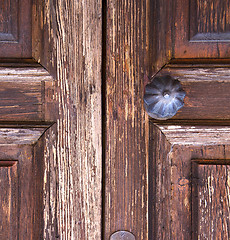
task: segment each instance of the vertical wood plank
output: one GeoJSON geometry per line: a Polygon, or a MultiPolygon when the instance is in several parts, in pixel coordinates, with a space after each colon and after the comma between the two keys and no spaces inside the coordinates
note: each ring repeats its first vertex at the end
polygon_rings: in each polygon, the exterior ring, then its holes
{"type": "Polygon", "coordinates": [[[108,239],[113,232],[120,230],[127,230],[133,233],[137,239],[148,240],[148,175],[147,171],[148,167],[148,118],[145,114],[143,107],[142,99],[145,75],[147,75],[148,67],[148,20],[149,1],[138,1],[130,0],[120,1],[112,0],[107,2],[106,11],[107,15],[106,20],[106,77],[105,81],[106,101],[106,110],[105,115],[106,117],[105,130],[105,215],[104,220],[105,224],[104,239],[108,239]]]}
{"type": "Polygon", "coordinates": [[[170,198],[171,188],[171,153],[172,147],[164,135],[155,125],[150,122],[150,134],[149,169],[149,234],[149,239],[172,239],[171,234],[171,220],[170,211],[167,210],[170,205],[171,197],[170,198]]]}
{"type": "Polygon", "coordinates": [[[191,239],[191,186],[190,181],[191,169],[191,165],[190,161],[191,157],[191,153],[190,149],[183,146],[175,145],[174,144],[173,149],[171,156],[171,187],[170,202],[171,224],[171,238],[167,239],[191,239]]]}
{"type": "Polygon", "coordinates": [[[174,15],[176,14],[172,11],[173,1],[169,0],[157,0],[151,1],[150,12],[149,17],[150,15],[150,47],[149,51],[151,55],[150,58],[150,62],[151,70],[150,74],[153,75],[157,71],[158,71],[166,64],[170,61],[172,57],[173,37],[173,27],[174,15]]]}
{"type": "Polygon", "coordinates": [[[29,239],[34,237],[34,229],[37,229],[36,226],[33,226],[33,215],[34,207],[36,203],[34,203],[33,198],[39,197],[34,194],[34,184],[35,186],[33,175],[33,156],[34,158],[33,152],[33,148],[29,145],[24,145],[20,150],[18,156],[19,154],[19,170],[18,170],[20,175],[18,179],[20,188],[19,190],[20,212],[18,218],[20,232],[19,230],[18,237],[20,239],[26,239],[29,235],[29,239]],[[23,159],[24,161],[21,160],[23,159]]]}
{"type": "Polygon", "coordinates": [[[102,4],[100,0],[72,1],[37,0],[33,2],[33,57],[45,67],[56,79],[56,90],[53,97],[58,101],[58,108],[57,124],[46,133],[45,153],[44,202],[45,207],[44,216],[44,239],[50,239],[59,238],[64,240],[73,239],[101,239],[101,185],[102,181],[101,110],[101,86],[102,22],[102,4]]]}

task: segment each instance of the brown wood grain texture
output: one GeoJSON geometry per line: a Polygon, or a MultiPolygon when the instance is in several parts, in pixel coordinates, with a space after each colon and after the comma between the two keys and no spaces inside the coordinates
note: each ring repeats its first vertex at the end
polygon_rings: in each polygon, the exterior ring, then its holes
{"type": "Polygon", "coordinates": [[[101,239],[101,235],[102,155],[101,130],[101,71],[102,17],[102,2],[90,0],[85,1],[33,1],[33,22],[33,58],[39,62],[54,76],[56,87],[54,91],[50,91],[50,99],[57,100],[58,104],[56,109],[58,113],[56,117],[57,123],[45,133],[46,138],[45,143],[44,195],[44,224],[43,239],[101,239]]]}
{"type": "Polygon", "coordinates": [[[0,4],[0,58],[32,58],[31,39],[32,39],[31,34],[31,6],[32,0],[18,0],[14,1],[10,0],[2,0],[0,4]]]}
{"type": "Polygon", "coordinates": [[[150,226],[154,229],[152,233],[152,239],[196,239],[200,237],[202,239],[209,239],[213,237],[216,239],[228,239],[229,230],[228,223],[229,208],[228,193],[229,189],[228,182],[228,166],[230,155],[230,147],[229,143],[224,143],[220,133],[211,138],[216,140],[211,142],[209,141],[210,134],[213,130],[219,128],[212,126],[206,127],[207,135],[207,139],[202,138],[202,129],[196,126],[192,126],[193,131],[197,134],[197,142],[190,140],[194,138],[191,133],[185,126],[177,125],[178,126],[168,125],[167,127],[160,125],[155,125],[151,123],[150,131],[154,132],[150,135],[155,137],[151,138],[152,148],[156,152],[152,156],[152,161],[156,161],[153,165],[154,169],[153,174],[152,184],[154,184],[153,191],[150,195],[152,197],[153,209],[150,221],[150,226]],[[177,132],[179,128],[184,129],[184,133],[180,141],[175,141],[173,131],[177,132]],[[195,169],[193,163],[194,159],[199,159],[199,165],[195,169]],[[205,166],[200,164],[207,159],[209,159],[205,166]],[[214,163],[210,163],[213,159],[214,163]]]}
{"type": "Polygon", "coordinates": [[[126,230],[132,232],[137,239],[148,239],[148,175],[147,171],[148,161],[148,118],[145,114],[143,107],[142,100],[144,80],[148,73],[148,58],[149,38],[148,31],[149,1],[135,1],[131,0],[119,1],[112,0],[107,2],[106,11],[106,74],[105,85],[106,97],[105,150],[105,194],[104,239],[108,239],[111,234],[119,230],[126,230]]]}
{"type": "MultiPolygon", "coordinates": [[[[1,206],[0,210],[1,214],[1,231],[0,235],[1,239],[42,239],[42,233],[43,221],[41,208],[43,208],[43,194],[42,190],[43,184],[43,139],[41,138],[36,144],[32,141],[28,142],[14,142],[0,143],[0,160],[11,162],[15,163],[11,166],[0,166],[1,178],[0,182],[1,194],[1,206]]],[[[11,133],[7,133],[10,137],[11,133]]]]}
{"type": "Polygon", "coordinates": [[[157,0],[155,1],[150,1],[149,18],[150,29],[149,36],[150,41],[149,45],[150,45],[149,49],[150,57],[150,75],[152,75],[156,72],[160,70],[163,66],[169,62],[172,57],[172,53],[173,35],[172,36],[173,17],[175,13],[172,10],[173,2],[170,0],[157,0]]]}
{"type": "Polygon", "coordinates": [[[19,158],[18,162],[19,166],[19,176],[18,180],[20,188],[19,189],[19,199],[20,203],[19,223],[19,239],[42,239],[42,232],[43,222],[41,209],[43,209],[42,200],[43,202],[43,193],[42,189],[43,183],[43,153],[42,140],[41,138],[34,147],[29,145],[25,145],[19,149],[19,158]]]}
{"type": "Polygon", "coordinates": [[[230,101],[228,91],[226,91],[230,86],[228,64],[214,65],[216,64],[170,64],[165,66],[162,71],[159,72],[158,76],[170,74],[174,78],[179,80],[182,86],[186,93],[186,96],[184,100],[184,106],[178,112],[174,117],[174,119],[214,119],[212,120],[229,119],[230,117],[230,104],[229,106],[230,101]]]}
{"type": "Polygon", "coordinates": [[[229,189],[230,185],[229,181],[230,173],[230,169],[229,165],[202,165],[202,161],[201,164],[194,163],[193,168],[192,189],[193,187],[192,197],[193,203],[192,201],[194,212],[192,213],[196,216],[193,216],[194,238],[207,239],[229,239],[230,235],[229,218],[229,212],[230,208],[229,203],[229,189]]]}
{"type": "Polygon", "coordinates": [[[200,0],[196,0],[197,7],[198,8],[194,10],[197,12],[197,29],[199,33],[225,33],[230,31],[230,11],[229,13],[230,7],[230,1],[228,0],[218,0],[216,1],[212,0],[204,1],[200,0]]]}
{"type": "Polygon", "coordinates": [[[5,167],[0,167],[0,173],[1,177],[0,184],[1,198],[0,196],[1,201],[0,216],[1,214],[0,223],[0,238],[3,239],[17,239],[18,227],[18,198],[16,197],[18,194],[18,183],[17,179],[18,177],[17,164],[13,165],[15,166],[9,168],[5,167]]]}
{"type": "Polygon", "coordinates": [[[218,140],[219,145],[220,144],[230,144],[229,133],[230,135],[230,127],[228,126],[194,126],[190,125],[190,126],[185,125],[181,126],[175,125],[159,125],[159,127],[164,133],[170,143],[176,145],[200,145],[204,144],[209,145],[216,144],[218,140]]]}
{"type": "Polygon", "coordinates": [[[149,155],[150,159],[149,164],[149,239],[172,239],[171,235],[170,212],[168,210],[170,203],[170,194],[171,186],[170,171],[171,163],[168,154],[171,148],[171,145],[163,134],[156,128],[151,132],[152,126],[150,128],[150,151],[149,155]]]}
{"type": "MultiPolygon", "coordinates": [[[[201,19],[197,15],[199,4],[195,4],[197,1],[182,0],[173,1],[173,7],[174,17],[172,20],[174,24],[173,31],[174,40],[173,41],[173,58],[229,58],[229,35],[223,35],[222,37],[218,38],[206,35],[205,37],[196,39],[196,35],[193,40],[193,37],[197,32],[199,28],[198,23],[201,24],[201,19]],[[189,14],[189,9],[192,11],[189,14]]],[[[203,28],[209,29],[210,27],[209,23],[212,22],[213,26],[218,21],[219,23],[229,21],[227,20],[223,20],[229,18],[229,5],[229,1],[221,0],[223,1],[215,1],[215,4],[207,6],[209,9],[209,18],[207,17],[202,18],[202,24],[203,28]],[[217,12],[221,13],[222,18],[217,20],[217,12]],[[228,5],[227,9],[221,6],[226,4],[228,5]],[[221,2],[221,4],[216,4],[217,2],[221,2]]],[[[212,1],[203,1],[203,4],[207,4],[212,1]]]]}
{"type": "Polygon", "coordinates": [[[1,0],[0,17],[1,21],[0,22],[0,41],[13,41],[18,40],[18,2],[17,0],[13,2],[14,1],[8,0],[3,0],[2,2],[1,0]]]}
{"type": "Polygon", "coordinates": [[[6,145],[15,144],[27,144],[32,145],[36,143],[41,136],[49,126],[45,126],[41,127],[23,128],[14,127],[12,128],[1,127],[0,130],[0,144],[6,145]]]}
{"type": "Polygon", "coordinates": [[[33,235],[32,239],[43,239],[44,219],[44,211],[40,211],[44,209],[44,204],[43,202],[45,194],[44,187],[46,178],[44,176],[44,168],[45,164],[44,162],[45,156],[44,158],[45,150],[44,152],[45,146],[44,147],[45,139],[45,134],[43,134],[33,146],[33,151],[32,172],[32,179],[33,177],[32,184],[33,184],[30,190],[32,194],[31,198],[33,203],[32,207],[33,211],[33,217],[32,221],[33,227],[33,235]]]}
{"type": "Polygon", "coordinates": [[[53,79],[45,69],[38,64],[30,63],[16,63],[6,64],[0,63],[0,100],[1,98],[0,107],[0,121],[53,121],[52,112],[56,111],[53,97],[53,83],[54,85],[53,79]]]}

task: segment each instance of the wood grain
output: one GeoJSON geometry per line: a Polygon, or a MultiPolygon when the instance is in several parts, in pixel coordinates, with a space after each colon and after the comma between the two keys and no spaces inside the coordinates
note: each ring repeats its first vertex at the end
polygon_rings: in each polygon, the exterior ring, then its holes
{"type": "Polygon", "coordinates": [[[0,107],[0,121],[46,121],[50,122],[54,120],[55,105],[52,92],[54,88],[53,85],[53,79],[47,71],[42,67],[38,64],[32,63],[5,63],[7,64],[1,63],[0,66],[0,100],[1,98],[0,107]]]}
{"type": "Polygon", "coordinates": [[[193,214],[193,220],[194,238],[207,239],[229,239],[230,235],[229,218],[229,213],[230,209],[229,202],[229,183],[230,169],[229,165],[202,165],[202,162],[198,163],[200,164],[194,163],[192,167],[193,174],[192,183],[193,192],[192,193],[192,201],[194,211],[193,214]]]}
{"type": "Polygon", "coordinates": [[[3,0],[2,2],[1,0],[0,17],[0,42],[3,41],[17,41],[18,39],[18,25],[19,15],[18,0],[14,1],[8,0],[3,0]]]}
{"type": "Polygon", "coordinates": [[[33,38],[32,42],[34,59],[43,65],[55,79],[55,90],[50,92],[50,100],[58,101],[56,120],[57,124],[52,127],[45,135],[45,161],[44,197],[43,202],[45,210],[43,214],[44,224],[43,239],[52,239],[59,238],[64,240],[73,239],[101,239],[102,166],[101,111],[101,86],[102,20],[102,1],[49,1],[33,1],[32,12],[33,38]]]}
{"type": "Polygon", "coordinates": [[[0,4],[0,58],[32,58],[32,44],[31,27],[32,29],[31,22],[31,6],[32,0],[3,0],[0,4]]]}
{"type": "Polygon", "coordinates": [[[18,207],[19,203],[18,198],[18,177],[17,164],[13,165],[15,166],[9,168],[5,167],[0,167],[0,174],[1,178],[0,183],[1,198],[0,196],[1,201],[0,214],[1,215],[0,222],[0,238],[3,239],[17,239],[18,231],[18,207]]]}
{"type": "MultiPolygon", "coordinates": [[[[204,37],[192,37],[197,33],[198,29],[199,20],[197,20],[198,15],[197,17],[197,1],[182,0],[173,1],[173,7],[174,17],[172,20],[174,24],[173,31],[174,40],[173,41],[173,52],[172,57],[175,58],[229,58],[229,34],[221,36],[221,34],[215,38],[215,33],[209,33],[208,35],[204,35],[204,37]],[[191,8],[191,14],[189,11],[191,8]],[[190,33],[190,29],[192,30],[190,33]]],[[[218,21],[221,25],[221,22],[226,21],[223,19],[229,19],[228,14],[229,5],[228,1],[222,0],[224,1],[214,1],[217,2],[221,2],[221,5],[211,5],[209,9],[209,15],[206,19],[202,19],[202,25],[208,27],[210,22],[214,23],[218,21]],[[222,18],[217,20],[216,12],[221,12],[222,18]],[[222,8],[222,4],[227,4],[228,8],[222,8]]],[[[203,1],[204,4],[212,2],[213,1],[203,1]]]]}
{"type": "Polygon", "coordinates": [[[0,145],[7,145],[14,144],[12,145],[19,144],[27,144],[32,145],[36,143],[41,136],[46,130],[49,126],[49,124],[47,127],[43,126],[44,127],[20,128],[16,128],[18,127],[11,128],[7,128],[1,127],[0,130],[0,145]]]}
{"type": "Polygon", "coordinates": [[[169,142],[173,145],[210,145],[219,143],[220,144],[230,144],[230,138],[229,140],[230,132],[230,127],[228,126],[192,126],[182,125],[184,126],[178,125],[158,125],[158,126],[164,134],[169,142]]]}
{"type": "MultiPolygon", "coordinates": [[[[223,141],[221,134],[210,137],[214,140],[210,141],[209,134],[215,127],[206,127],[207,137],[202,137],[202,128],[196,126],[186,130],[180,136],[180,128],[185,127],[180,125],[169,125],[164,127],[150,123],[151,140],[150,145],[155,153],[150,154],[150,161],[154,162],[148,166],[153,166],[151,184],[153,184],[152,191],[149,196],[152,196],[152,214],[150,220],[150,224],[154,230],[151,235],[152,239],[198,239],[196,238],[208,239],[212,238],[223,239],[228,238],[230,229],[229,229],[227,216],[229,215],[228,190],[228,173],[230,153],[230,147],[229,143],[223,141]],[[180,141],[174,140],[173,131],[179,131],[180,141]],[[193,137],[193,131],[196,132],[196,141],[190,142],[193,137]]],[[[230,138],[229,132],[226,137],[230,138]]]]}
{"type": "Polygon", "coordinates": [[[149,42],[150,64],[150,70],[149,72],[150,76],[155,74],[158,71],[166,64],[171,60],[173,52],[172,50],[173,44],[173,35],[174,16],[175,12],[172,11],[173,7],[173,1],[169,0],[156,0],[154,1],[150,1],[149,22],[149,42]]]}
{"type": "Polygon", "coordinates": [[[171,239],[171,232],[170,213],[171,212],[167,211],[170,204],[171,178],[170,179],[171,160],[169,156],[169,153],[171,149],[171,144],[158,128],[155,126],[153,131],[151,131],[153,126],[150,126],[150,148],[149,159],[150,157],[149,166],[149,239],[171,239]]]}
{"type": "Polygon", "coordinates": [[[212,60],[216,59],[229,58],[229,38],[230,40],[228,20],[229,22],[229,1],[222,0],[216,1],[202,1],[178,0],[174,1],[168,0],[158,0],[151,2],[150,0],[149,26],[149,36],[150,77],[158,71],[166,64],[173,59],[188,58],[192,59],[196,58],[201,59],[207,58],[212,60]]]}
{"type": "Polygon", "coordinates": [[[218,0],[216,1],[212,0],[204,1],[200,0],[196,0],[197,4],[197,9],[193,9],[197,12],[197,29],[199,33],[224,33],[229,32],[230,28],[230,18],[229,14],[230,6],[230,1],[228,0],[218,0]]]}
{"type": "Polygon", "coordinates": [[[105,111],[105,196],[104,239],[108,239],[111,234],[119,230],[126,230],[132,232],[137,239],[148,239],[148,175],[147,171],[148,161],[148,118],[145,114],[142,103],[143,89],[145,78],[148,74],[148,48],[149,38],[148,31],[149,1],[140,1],[126,0],[121,2],[113,0],[108,2],[105,10],[107,14],[106,35],[106,61],[105,66],[106,70],[105,83],[106,104],[105,111]]]}
{"type": "Polygon", "coordinates": [[[229,7],[230,9],[229,1],[217,0],[219,1],[211,1],[213,0],[203,1],[198,0],[196,1],[190,1],[190,41],[200,41],[205,42],[209,41],[221,43],[222,42],[227,42],[230,40],[229,27],[229,7]]]}
{"type": "Polygon", "coordinates": [[[1,197],[1,206],[0,210],[1,214],[1,230],[0,237],[3,239],[42,239],[43,214],[41,210],[43,207],[43,175],[44,171],[43,156],[44,152],[43,143],[44,138],[40,136],[45,131],[39,132],[38,137],[36,131],[31,134],[30,129],[26,129],[24,125],[24,128],[19,130],[15,128],[8,129],[8,130],[0,128],[4,131],[1,136],[5,135],[6,142],[0,142],[0,161],[8,164],[0,164],[0,171],[1,177],[0,181],[1,197]],[[30,139],[21,132],[30,132],[29,135],[35,135],[36,143],[34,139],[30,139]],[[8,141],[13,138],[15,141],[8,141]],[[20,141],[16,140],[20,137],[20,141]]]}

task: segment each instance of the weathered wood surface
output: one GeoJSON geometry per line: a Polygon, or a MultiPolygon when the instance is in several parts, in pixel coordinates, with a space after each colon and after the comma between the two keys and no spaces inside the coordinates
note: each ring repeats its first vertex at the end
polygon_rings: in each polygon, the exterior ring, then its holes
{"type": "Polygon", "coordinates": [[[54,117],[52,116],[52,112],[55,112],[55,106],[52,91],[53,93],[53,79],[47,71],[42,67],[38,64],[32,63],[19,63],[15,63],[0,63],[0,120],[3,121],[53,121],[54,117]]]}
{"type": "Polygon", "coordinates": [[[9,82],[18,83],[25,82],[29,83],[47,81],[51,81],[53,80],[52,76],[40,65],[32,62],[30,63],[5,63],[0,63],[0,83],[4,82],[11,83],[9,82]]]}
{"type": "Polygon", "coordinates": [[[184,125],[184,126],[173,125],[167,126],[169,125],[158,125],[161,130],[164,134],[169,142],[173,145],[210,145],[219,143],[220,144],[230,144],[230,138],[229,140],[230,132],[230,126],[188,126],[184,125]]]}
{"type": "Polygon", "coordinates": [[[193,233],[194,239],[230,239],[230,226],[229,213],[230,209],[229,196],[230,185],[229,181],[230,175],[230,165],[216,165],[216,161],[213,165],[202,165],[202,161],[199,163],[201,164],[193,163],[192,170],[192,195],[193,200],[192,205],[194,211],[193,214],[193,233]]]}
{"type": "MultiPolygon", "coordinates": [[[[43,218],[41,209],[43,209],[43,190],[42,192],[43,184],[43,141],[41,138],[34,146],[23,142],[16,142],[8,144],[2,143],[0,145],[0,162],[8,162],[8,166],[0,165],[0,176],[1,174],[0,184],[1,196],[0,194],[1,205],[0,209],[1,217],[0,221],[1,223],[0,239],[42,239],[43,218]],[[15,164],[10,164],[11,161],[15,164]]],[[[33,140],[30,144],[34,144],[33,140]]]]}
{"type": "Polygon", "coordinates": [[[158,76],[168,74],[181,82],[181,84],[186,93],[186,96],[184,100],[184,106],[178,112],[174,117],[174,119],[211,119],[215,120],[222,119],[230,119],[230,97],[228,92],[229,91],[225,90],[230,88],[229,72],[229,64],[225,63],[217,63],[213,64],[197,63],[192,64],[190,60],[190,63],[184,64],[178,64],[178,63],[166,65],[158,74],[158,76]]]}
{"type": "Polygon", "coordinates": [[[107,15],[106,34],[105,90],[106,97],[105,118],[105,172],[104,235],[104,239],[108,239],[111,234],[118,230],[127,230],[133,233],[137,239],[148,240],[148,118],[143,108],[142,101],[144,81],[146,75],[148,75],[148,50],[149,36],[148,31],[149,1],[135,1],[131,0],[119,1],[113,0],[108,2],[105,11],[107,15]]]}
{"type": "MultiPolygon", "coordinates": [[[[150,66],[150,70],[149,74],[152,75],[156,72],[160,70],[163,66],[169,62],[172,57],[172,53],[173,39],[172,34],[173,18],[174,14],[172,10],[173,10],[173,1],[169,0],[156,0],[154,1],[150,1],[150,10],[149,19],[150,29],[149,36],[150,36],[149,40],[150,66]]],[[[178,14],[180,13],[175,13],[178,14]]]]}
{"type": "MultiPolygon", "coordinates": [[[[153,229],[151,237],[154,239],[197,239],[199,235],[203,239],[217,238],[224,239],[229,233],[228,219],[224,220],[229,214],[229,210],[228,193],[229,189],[228,182],[229,175],[228,170],[228,165],[230,157],[230,147],[229,142],[223,141],[222,134],[217,134],[213,137],[213,130],[216,131],[218,127],[210,126],[202,129],[198,126],[194,126],[189,128],[179,125],[170,125],[166,126],[150,124],[151,140],[150,145],[154,152],[149,156],[153,163],[149,162],[153,167],[152,174],[150,180],[150,186],[153,190],[150,195],[153,203],[150,220],[150,225],[153,229]],[[180,141],[176,140],[174,133],[183,128],[184,130],[183,134],[179,134],[180,141]],[[206,140],[201,131],[206,131],[207,135],[206,140]],[[198,168],[194,169],[194,164],[198,164],[198,168]],[[196,134],[196,142],[194,139],[194,134],[196,134]],[[197,159],[197,163],[193,162],[197,159]],[[201,164],[205,164],[204,168],[201,164]]],[[[230,135],[227,131],[226,136],[229,140],[230,135]]],[[[225,127],[226,131],[229,127],[225,127]]]]}
{"type": "Polygon", "coordinates": [[[152,126],[150,126],[150,131],[149,160],[150,158],[149,165],[149,239],[170,239],[171,233],[170,212],[167,211],[170,204],[170,194],[171,184],[170,173],[171,163],[168,154],[171,149],[171,145],[168,141],[166,137],[159,131],[155,129],[152,132],[152,126]]]}
{"type": "Polygon", "coordinates": [[[0,20],[1,18],[0,25],[0,41],[7,41],[17,40],[18,36],[18,22],[19,16],[18,12],[19,10],[18,5],[18,1],[15,1],[15,4],[12,4],[13,1],[9,0],[3,0],[1,1],[0,16],[0,20]]]}
{"type": "Polygon", "coordinates": [[[173,50],[172,57],[175,58],[229,58],[230,54],[229,45],[229,39],[230,39],[228,23],[229,19],[229,7],[230,9],[229,1],[222,0],[216,1],[211,0],[205,1],[201,1],[177,0],[173,1],[172,12],[174,17],[171,18],[173,22],[173,50]],[[205,15],[200,14],[200,4],[206,5],[201,9],[209,13],[205,15]],[[215,25],[218,21],[218,27],[225,25],[225,28],[216,32],[215,25]],[[205,31],[199,34],[198,31],[205,31]],[[201,15],[205,17],[200,17],[201,15]]]}
{"type": "Polygon", "coordinates": [[[31,145],[35,144],[42,135],[46,130],[49,126],[48,124],[47,126],[35,127],[28,127],[28,129],[25,125],[24,128],[16,127],[6,128],[8,127],[1,127],[0,130],[0,145],[9,145],[14,144],[12,145],[23,144],[27,144],[31,145]]]}
{"type": "Polygon", "coordinates": [[[212,0],[204,1],[196,0],[192,1],[188,0],[157,0],[155,1],[150,1],[150,8],[151,8],[149,17],[150,29],[149,54],[150,52],[150,75],[152,75],[159,70],[172,59],[189,58],[203,58],[214,59],[229,58],[229,41],[230,37],[229,30],[229,1],[221,0],[216,1],[212,0]]]}
{"type": "Polygon", "coordinates": [[[0,58],[32,58],[32,51],[31,46],[32,48],[31,25],[31,6],[32,0],[2,0],[0,4],[0,58]]]}
{"type": "Polygon", "coordinates": [[[189,11],[193,11],[196,13],[197,21],[196,20],[197,28],[197,32],[200,33],[215,33],[219,34],[224,33],[228,33],[230,29],[230,18],[229,14],[230,6],[230,1],[228,0],[207,0],[209,1],[196,0],[196,9],[192,9],[189,11]]]}
{"type": "Polygon", "coordinates": [[[33,58],[42,64],[56,79],[56,90],[50,93],[50,98],[58,101],[57,112],[57,125],[55,125],[45,133],[45,161],[44,198],[44,228],[43,239],[50,239],[59,238],[64,240],[73,239],[101,239],[102,165],[101,118],[101,83],[102,5],[101,1],[47,1],[33,1],[33,19],[32,23],[33,29],[33,58]]]}
{"type": "Polygon", "coordinates": [[[17,239],[18,231],[18,177],[17,164],[9,168],[7,167],[2,167],[0,164],[0,177],[1,175],[0,186],[1,195],[0,199],[1,201],[0,214],[1,215],[0,222],[0,238],[3,239],[17,239]]]}

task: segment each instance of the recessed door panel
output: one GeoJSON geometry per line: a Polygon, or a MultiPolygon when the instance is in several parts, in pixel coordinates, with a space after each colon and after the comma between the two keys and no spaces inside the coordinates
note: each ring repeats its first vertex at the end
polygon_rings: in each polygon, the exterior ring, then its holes
{"type": "Polygon", "coordinates": [[[193,162],[192,165],[192,217],[193,235],[193,239],[229,239],[230,235],[230,190],[230,161],[225,162],[224,160],[222,164],[219,160],[212,160],[208,162],[206,161],[193,162]]]}
{"type": "Polygon", "coordinates": [[[0,4],[0,58],[32,58],[32,44],[31,27],[32,29],[31,22],[31,9],[32,5],[31,0],[2,0],[0,4]]]}
{"type": "Polygon", "coordinates": [[[13,161],[11,165],[11,161],[5,162],[7,161],[0,161],[0,202],[1,202],[0,209],[0,239],[8,239],[10,240],[17,239],[18,229],[18,214],[19,200],[18,196],[19,192],[18,183],[18,167],[17,162],[13,161]]]}
{"type": "Polygon", "coordinates": [[[230,137],[229,133],[225,142],[221,135],[221,131],[228,131],[230,127],[206,126],[161,125],[152,125],[151,131],[153,131],[154,147],[152,168],[153,168],[153,177],[150,181],[152,188],[152,198],[150,202],[153,215],[152,222],[152,239],[228,239],[230,231],[229,222],[229,217],[230,207],[229,198],[230,160],[230,137]]]}
{"type": "Polygon", "coordinates": [[[229,1],[221,0],[216,1],[212,0],[203,1],[201,0],[177,0],[173,2],[174,7],[173,11],[175,15],[175,20],[173,28],[174,35],[173,52],[174,58],[229,58],[230,56],[229,48],[230,44],[230,27],[229,22],[230,17],[229,15],[230,5],[229,1]]]}

